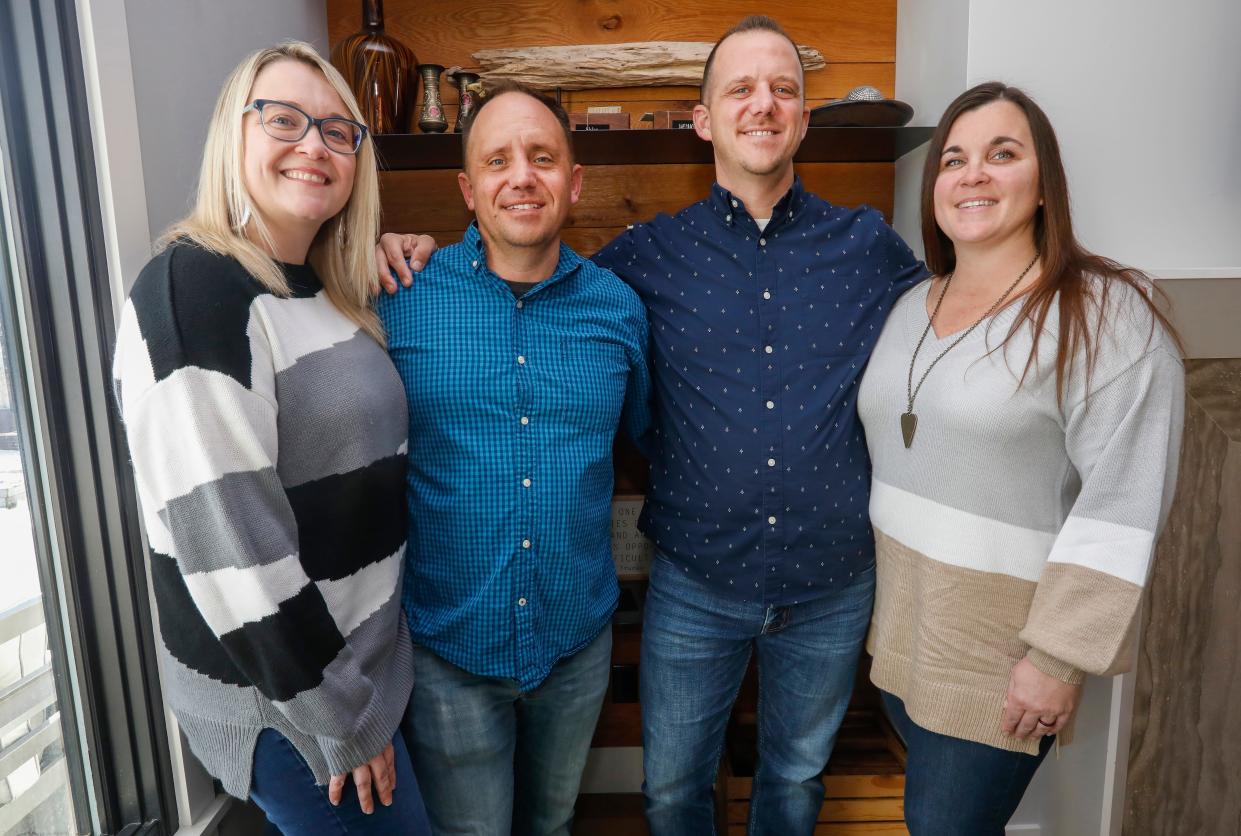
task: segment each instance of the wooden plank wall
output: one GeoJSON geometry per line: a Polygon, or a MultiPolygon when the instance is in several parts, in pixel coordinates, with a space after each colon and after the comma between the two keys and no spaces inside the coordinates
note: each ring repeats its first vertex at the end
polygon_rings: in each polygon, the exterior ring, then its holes
{"type": "MultiPolygon", "coordinates": [[[[422,62],[475,67],[471,53],[483,48],[663,40],[712,41],[755,6],[729,0],[389,0],[384,5],[386,31],[411,47],[422,62]]],[[[840,97],[857,84],[869,83],[890,96],[894,94],[896,0],[840,0],[827,5],[778,0],[766,4],[762,10],[782,23],[797,42],[821,50],[830,66],[806,76],[809,105],[840,97]]],[[[588,167],[581,203],[571,215],[565,241],[588,256],[628,224],[663,211],[673,211],[705,196],[714,177],[711,165],[626,165],[588,167]]],[[[443,243],[458,241],[469,220],[451,170],[383,173],[384,231],[426,231],[443,243]]],[[[807,188],[832,201],[849,205],[867,202],[891,218],[894,165],[889,163],[843,164],[804,164],[798,168],[807,188]]],[[[698,100],[696,87],[654,87],[565,92],[563,101],[571,111],[597,104],[620,104],[630,115],[636,129],[642,113],[662,109],[688,109],[698,100]]],[[[331,44],[360,28],[361,0],[326,0],[331,44]]],[[[444,82],[440,90],[451,121],[455,121],[456,93],[444,82]]]]}
{"type": "Polygon", "coordinates": [[[1237,640],[1241,632],[1241,462],[1241,359],[1186,360],[1187,388],[1185,427],[1177,497],[1158,547],[1148,590],[1137,671],[1123,833],[1127,836],[1168,836],[1241,833],[1241,666],[1237,640]]]}

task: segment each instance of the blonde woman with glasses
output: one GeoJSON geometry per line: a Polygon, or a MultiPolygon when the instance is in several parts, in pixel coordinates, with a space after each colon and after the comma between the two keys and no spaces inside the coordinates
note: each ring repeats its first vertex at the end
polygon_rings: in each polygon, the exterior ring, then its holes
{"type": "Polygon", "coordinates": [[[356,103],[340,75],[307,44],[288,43],[250,55],[228,78],[211,119],[194,210],[165,234],[159,252],[137,278],[119,324],[114,371],[150,547],[151,572],[159,611],[164,692],[194,752],[231,795],[252,798],[282,833],[428,833],[425,812],[398,728],[411,690],[411,644],[400,606],[405,527],[406,402],[370,301],[379,213],[375,152],[356,103]]]}

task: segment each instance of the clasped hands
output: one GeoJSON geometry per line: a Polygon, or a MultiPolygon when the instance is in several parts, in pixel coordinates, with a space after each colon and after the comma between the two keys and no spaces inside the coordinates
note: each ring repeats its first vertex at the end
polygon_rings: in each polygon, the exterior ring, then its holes
{"type": "Polygon", "coordinates": [[[1057,734],[1064,728],[1072,717],[1080,700],[1081,686],[1069,684],[1041,671],[1027,659],[1023,659],[1013,667],[1003,709],[1002,730],[1004,734],[1022,740],[1057,734]]]}

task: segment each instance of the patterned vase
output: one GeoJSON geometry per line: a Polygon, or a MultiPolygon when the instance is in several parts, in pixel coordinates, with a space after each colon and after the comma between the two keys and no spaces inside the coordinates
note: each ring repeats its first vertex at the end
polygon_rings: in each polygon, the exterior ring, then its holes
{"type": "Polygon", "coordinates": [[[459,72],[450,76],[458,91],[460,105],[454,128],[454,133],[462,133],[463,125],[470,119],[477,105],[477,94],[468,87],[479,82],[479,75],[466,72],[459,72]]]}
{"type": "Polygon", "coordinates": [[[421,64],[418,69],[422,79],[423,89],[423,99],[418,126],[425,133],[440,133],[446,131],[448,124],[443,109],[439,89],[440,77],[444,70],[443,66],[435,64],[421,64]]]}
{"type": "Polygon", "coordinates": [[[341,40],[332,51],[331,62],[342,74],[357,99],[365,121],[373,134],[410,133],[418,80],[414,71],[418,63],[415,54],[402,43],[384,32],[382,0],[363,0],[362,5],[363,29],[341,40]]]}

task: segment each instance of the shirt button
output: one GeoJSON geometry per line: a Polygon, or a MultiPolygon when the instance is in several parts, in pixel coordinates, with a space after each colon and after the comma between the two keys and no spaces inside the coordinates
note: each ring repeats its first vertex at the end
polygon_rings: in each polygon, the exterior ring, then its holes
{"type": "Polygon", "coordinates": [[[527,603],[527,599],[524,597],[520,597],[517,602],[520,607],[524,607],[527,603]]]}
{"type": "Polygon", "coordinates": [[[477,260],[473,260],[471,264],[472,268],[477,268],[479,263],[479,261],[477,260]]]}
{"type": "Polygon", "coordinates": [[[770,410],[770,409],[774,409],[775,405],[773,401],[769,400],[766,403],[766,408],[770,410]]]}
{"type": "Polygon", "coordinates": [[[734,198],[731,202],[732,207],[735,208],[738,206],[738,203],[734,198]]]}
{"type": "Polygon", "coordinates": [[[524,302],[520,299],[516,301],[516,306],[519,310],[520,309],[524,307],[524,302]]]}
{"type": "Polygon", "coordinates": [[[522,483],[523,487],[529,488],[532,484],[531,478],[523,478],[522,483]]]}
{"type": "Polygon", "coordinates": [[[768,524],[774,526],[776,523],[776,517],[774,516],[769,516],[767,519],[768,524]]]}
{"type": "Polygon", "coordinates": [[[524,365],[526,361],[524,357],[525,356],[520,355],[517,357],[517,361],[519,365],[524,365]]]}
{"type": "Polygon", "coordinates": [[[531,548],[531,541],[528,539],[524,539],[521,544],[523,549],[527,549],[531,548]]]}
{"type": "Polygon", "coordinates": [[[526,416],[521,416],[520,421],[521,425],[528,425],[529,423],[529,418],[526,416]]]}
{"type": "Polygon", "coordinates": [[[770,354],[772,354],[774,350],[772,346],[768,345],[769,346],[765,346],[765,353],[770,354]]]}
{"type": "Polygon", "coordinates": [[[728,213],[725,217],[726,222],[730,223],[732,219],[732,215],[728,213]]]}
{"type": "Polygon", "coordinates": [[[763,293],[763,297],[766,301],[771,299],[771,295],[770,291],[765,290],[763,293]]]}
{"type": "Polygon", "coordinates": [[[774,458],[770,458],[766,461],[769,467],[773,467],[776,465],[776,461],[774,458]]]}
{"type": "Polygon", "coordinates": [[[759,241],[760,246],[765,246],[766,243],[765,238],[760,238],[759,241]]]}

